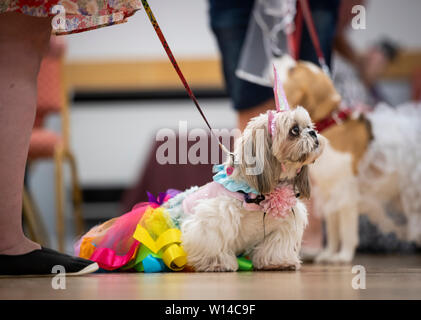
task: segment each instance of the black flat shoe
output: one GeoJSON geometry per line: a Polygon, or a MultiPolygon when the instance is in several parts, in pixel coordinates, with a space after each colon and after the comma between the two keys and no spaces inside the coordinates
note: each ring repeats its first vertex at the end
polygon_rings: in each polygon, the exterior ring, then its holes
{"type": "Polygon", "coordinates": [[[47,275],[54,276],[58,273],[52,273],[53,267],[56,266],[63,266],[66,274],[70,276],[75,275],[82,275],[94,272],[100,267],[95,262],[61,253],[47,248],[41,248],[22,255],[0,255],[0,275],[4,276],[5,275],[13,276],[20,275],[47,275]]]}

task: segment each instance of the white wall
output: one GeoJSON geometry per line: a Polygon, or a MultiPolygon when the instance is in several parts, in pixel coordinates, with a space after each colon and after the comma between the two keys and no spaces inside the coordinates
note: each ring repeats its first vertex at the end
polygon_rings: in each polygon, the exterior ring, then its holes
{"type": "MultiPolygon", "coordinates": [[[[68,36],[69,48],[68,59],[73,61],[90,59],[103,60],[127,58],[132,59],[166,59],[166,55],[144,10],[142,9],[129,18],[127,23],[117,25],[68,36]]],[[[176,58],[194,58],[217,57],[217,48],[210,30],[207,11],[208,5],[207,0],[150,0],[149,3],[160,26],[176,58]]]]}
{"type": "MultiPolygon", "coordinates": [[[[123,59],[166,59],[166,56],[144,10],[140,10],[124,24],[122,24],[73,35],[67,37],[69,45],[68,59],[72,61],[89,59],[96,60],[123,59]]],[[[208,11],[208,0],[149,0],[150,4],[166,38],[177,58],[191,58],[218,57],[217,47],[209,27],[208,11]]],[[[421,38],[418,33],[421,28],[421,0],[367,0],[367,28],[363,30],[350,30],[350,39],[356,47],[361,49],[385,34],[405,47],[416,48],[421,48],[421,38]]]]}
{"type": "Polygon", "coordinates": [[[421,13],[421,1],[417,0],[366,0],[366,30],[355,30],[349,29],[349,35],[352,42],[357,48],[362,49],[379,39],[380,37],[385,36],[396,42],[403,47],[410,48],[421,48],[421,35],[420,37],[421,23],[420,15],[421,13]]]}

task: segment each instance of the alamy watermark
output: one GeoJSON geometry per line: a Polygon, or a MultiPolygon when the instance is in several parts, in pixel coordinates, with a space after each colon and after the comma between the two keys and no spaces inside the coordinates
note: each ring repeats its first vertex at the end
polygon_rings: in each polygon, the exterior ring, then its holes
{"type": "Polygon", "coordinates": [[[352,278],[351,285],[354,290],[357,290],[366,289],[366,270],[364,266],[360,265],[354,265],[352,268],[352,273],[357,275],[352,278]]]}
{"type": "Polygon", "coordinates": [[[51,273],[56,274],[57,274],[52,278],[51,285],[54,290],[65,290],[66,288],[66,274],[65,267],[61,265],[56,265],[54,266],[53,267],[51,273]]]}
{"type": "Polygon", "coordinates": [[[65,31],[66,29],[66,18],[65,20],[66,15],[64,6],[60,5],[54,5],[51,10],[52,14],[55,14],[51,22],[52,28],[55,31],[65,31]]]}
{"type": "MultiPolygon", "coordinates": [[[[156,151],[156,159],[158,163],[162,165],[171,164],[216,164],[220,163],[220,156],[222,151],[218,144],[219,141],[230,150],[232,140],[238,139],[241,135],[240,129],[214,129],[209,144],[209,130],[201,128],[195,128],[189,131],[187,127],[187,121],[179,121],[178,131],[168,128],[163,128],[158,131],[156,135],[156,141],[161,142],[156,151]],[[190,147],[188,142],[194,142],[190,147]]],[[[265,139],[265,129],[255,129],[252,134],[245,129],[243,136],[250,136],[250,139],[245,139],[240,143],[241,147],[235,155],[235,160],[236,164],[246,163],[246,174],[251,175],[258,175],[263,172],[265,139]]]]}
{"type": "Polygon", "coordinates": [[[354,30],[365,30],[366,28],[366,10],[364,6],[362,5],[354,5],[351,10],[352,14],[356,14],[352,17],[351,25],[354,30]]]}

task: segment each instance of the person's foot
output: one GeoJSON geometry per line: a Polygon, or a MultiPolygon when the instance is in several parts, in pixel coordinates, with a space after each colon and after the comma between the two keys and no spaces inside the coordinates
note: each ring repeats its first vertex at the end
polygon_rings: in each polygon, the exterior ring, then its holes
{"type": "Polygon", "coordinates": [[[0,275],[55,275],[52,270],[56,266],[61,266],[64,270],[59,272],[65,271],[67,275],[81,275],[95,272],[99,267],[95,262],[63,254],[50,249],[41,247],[41,249],[37,249],[24,254],[16,254],[12,255],[0,254],[0,275]]]}
{"type": "Polygon", "coordinates": [[[0,247],[0,255],[20,255],[28,253],[32,251],[41,249],[41,246],[37,243],[27,238],[23,235],[19,237],[16,237],[16,239],[11,239],[13,240],[12,244],[7,245],[9,244],[7,243],[9,242],[3,241],[1,246],[0,247]]]}

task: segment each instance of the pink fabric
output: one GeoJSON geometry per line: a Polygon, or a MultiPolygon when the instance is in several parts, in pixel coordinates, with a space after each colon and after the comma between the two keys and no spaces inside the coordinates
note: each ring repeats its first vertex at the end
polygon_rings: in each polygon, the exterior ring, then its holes
{"type": "Polygon", "coordinates": [[[269,214],[276,218],[284,218],[290,213],[290,209],[296,204],[296,198],[292,186],[288,185],[286,186],[282,186],[278,187],[272,192],[266,195],[264,200],[260,203],[264,211],[269,214]]]}
{"type": "Polygon", "coordinates": [[[135,241],[132,236],[135,230],[138,223],[142,217],[144,213],[150,204],[146,202],[141,205],[136,206],[136,208],[129,212],[119,217],[115,221],[105,234],[99,241],[94,243],[97,248],[110,248],[114,250],[117,255],[123,255],[127,253],[131,247],[132,243],[135,241]]]}
{"type": "MultiPolygon", "coordinates": [[[[114,270],[124,266],[130,261],[134,254],[140,243],[132,237],[138,224],[148,207],[158,208],[159,204],[152,202],[142,202],[137,204],[127,213],[117,218],[112,219],[100,225],[94,227],[77,242],[74,247],[75,253],[78,257],[80,253],[80,246],[84,238],[91,238],[90,242],[95,248],[89,259],[98,263],[101,268],[108,270],[114,270]]],[[[179,192],[175,190],[168,190],[163,202],[167,201],[173,196],[179,192]]]]}
{"type": "Polygon", "coordinates": [[[62,30],[54,30],[56,33],[65,34],[80,32],[99,28],[105,26],[126,22],[128,17],[132,16],[136,11],[141,8],[141,0],[60,0],[2,0],[0,3],[0,13],[7,12],[18,12],[29,15],[39,17],[56,16],[52,9],[56,5],[62,5],[65,10],[65,28],[62,30]]]}
{"type": "Polygon", "coordinates": [[[243,202],[243,207],[247,210],[254,211],[261,210],[261,207],[259,205],[251,203],[246,203],[244,200],[244,195],[238,192],[232,192],[228,190],[221,184],[217,182],[213,181],[205,185],[200,188],[195,192],[189,195],[184,199],[183,204],[183,209],[186,214],[193,214],[194,212],[193,208],[195,207],[198,200],[214,198],[220,196],[226,196],[231,197],[243,202]]]}
{"type": "MultiPolygon", "coordinates": [[[[114,270],[123,266],[129,262],[139,244],[139,242],[132,237],[136,227],[150,203],[144,202],[137,205],[129,212],[117,218],[111,220],[99,226],[93,228],[84,236],[93,238],[92,243],[96,248],[89,259],[98,263],[101,268],[108,270],[114,270]]],[[[79,253],[81,240],[76,244],[75,253],[79,253]]]]}
{"type": "Polygon", "coordinates": [[[139,244],[138,240],[134,240],[128,252],[123,256],[116,255],[115,251],[111,249],[107,248],[99,248],[95,250],[90,258],[90,260],[97,262],[100,268],[107,270],[114,270],[124,266],[129,262],[135,252],[135,251],[139,244]]]}

